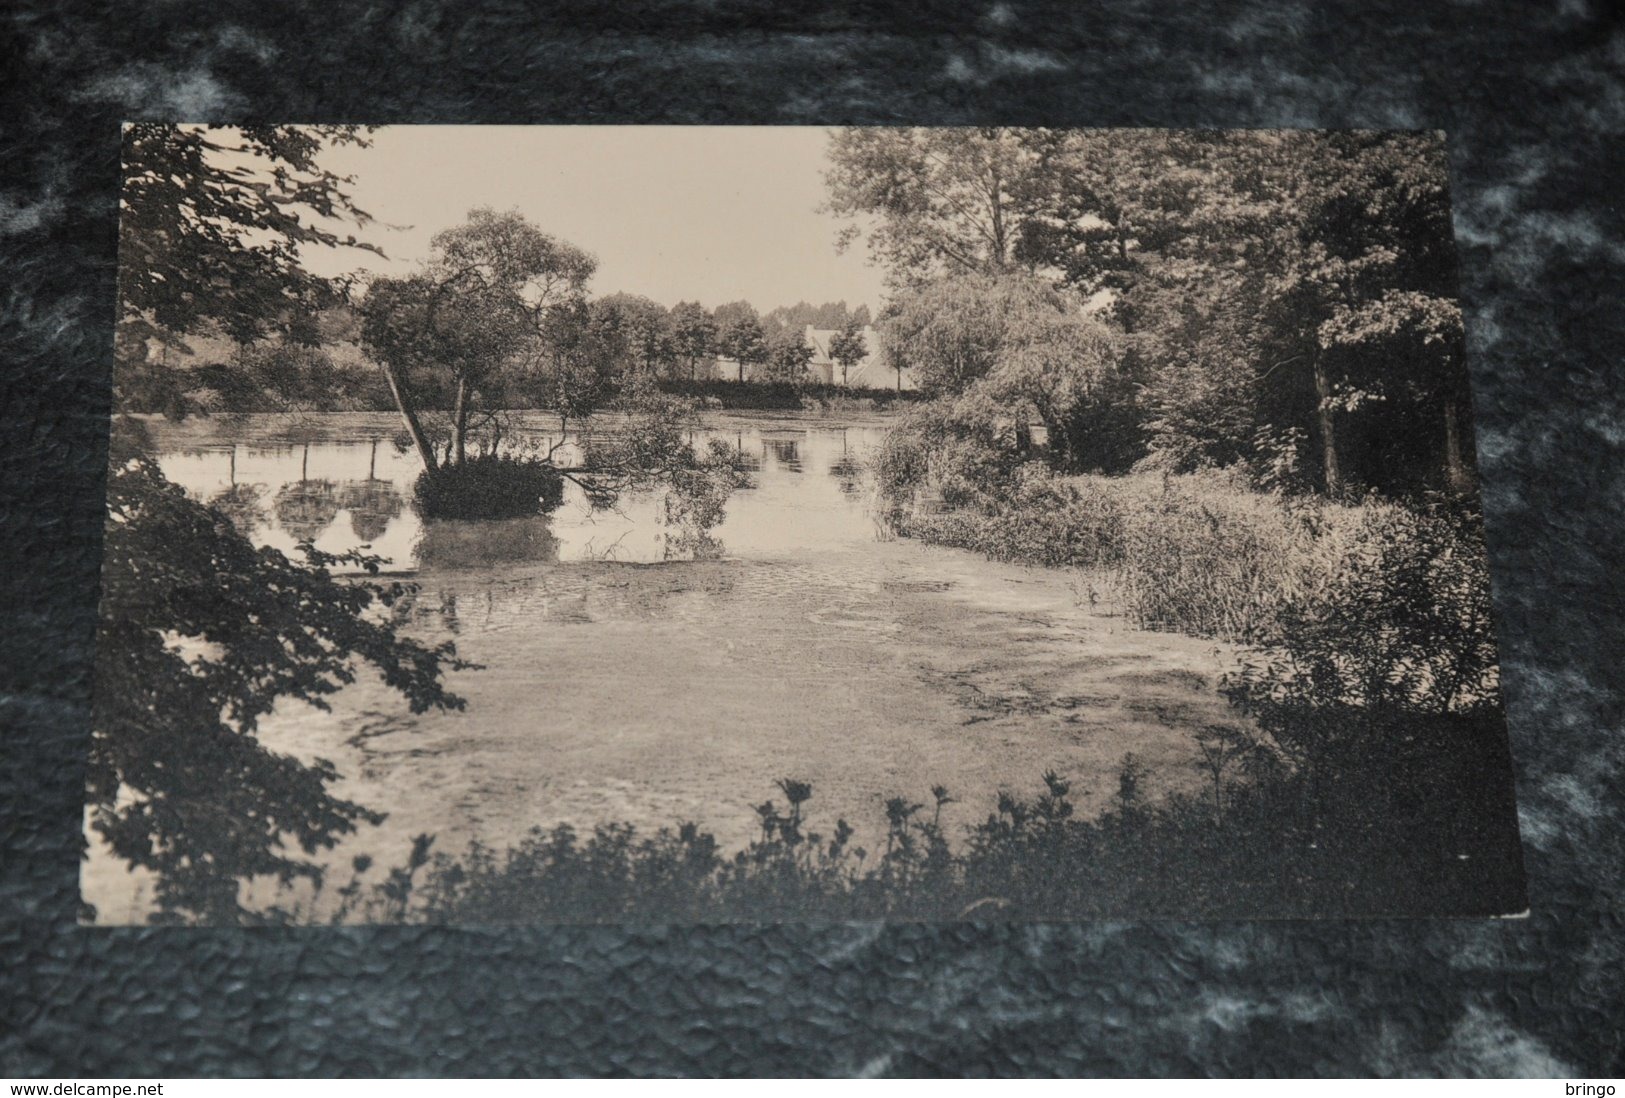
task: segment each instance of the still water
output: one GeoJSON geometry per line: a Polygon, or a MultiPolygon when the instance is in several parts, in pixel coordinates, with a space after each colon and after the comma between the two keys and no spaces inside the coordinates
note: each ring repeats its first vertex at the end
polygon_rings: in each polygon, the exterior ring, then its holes
{"type": "MultiPolygon", "coordinates": [[[[676,551],[658,494],[627,499],[614,512],[591,512],[575,493],[551,516],[497,523],[420,521],[409,500],[416,458],[396,451],[389,417],[337,416],[290,423],[256,416],[158,426],[161,468],[194,495],[224,507],[254,541],[290,552],[304,538],[333,553],[367,545],[419,588],[407,609],[411,634],[431,644],[447,639],[480,668],[450,674],[467,710],[416,716],[366,673],[337,696],[332,713],[282,706],[261,724],[261,738],[278,751],[332,760],[343,777],[334,792],[389,814],[323,857],[342,866],[359,852],[398,865],[417,833],[435,834],[437,849],[459,853],[471,839],[502,847],[538,826],[632,823],[643,831],[695,821],[729,847],[743,846],[756,832],[753,810],[785,776],[812,782],[811,821],[825,830],[845,817],[863,841],[880,842],[885,797],[901,794],[922,802],[939,782],[956,798],[943,817],[950,830],[986,817],[1000,790],[1035,793],[1047,768],[1072,778],[1081,812],[1108,803],[1120,758],[1131,749],[1150,770],[1152,794],[1196,781],[1191,729],[1234,719],[1213,686],[1225,655],[1211,642],[1129,628],[1084,574],[999,564],[962,551],[888,539],[874,521],[864,461],[888,430],[885,419],[839,422],[814,416],[749,417],[714,414],[695,439],[724,438],[754,467],[750,486],[734,493],[706,560],[676,551]]],[[[85,895],[109,922],[141,917],[147,884],[98,853],[85,867],[85,895]]]]}
{"type": "MultiPolygon", "coordinates": [[[[385,558],[390,573],[487,566],[506,561],[611,562],[653,563],[694,555],[677,545],[677,533],[664,520],[663,493],[651,492],[626,497],[614,510],[592,510],[575,484],[567,484],[564,506],[546,517],[498,522],[423,522],[410,504],[412,485],[422,468],[414,452],[397,448],[386,419],[350,416],[348,429],[326,429],[317,416],[294,423],[305,441],[277,440],[274,422],[256,416],[245,442],[193,436],[161,439],[160,465],[169,479],[226,512],[251,540],[292,555],[301,540],[333,554],[360,547],[385,558]]],[[[754,558],[874,540],[862,460],[886,431],[882,424],[807,426],[790,418],[717,421],[690,435],[698,449],[717,438],[735,449],[752,482],[732,499],[723,526],[711,531],[715,554],[754,558]]],[[[545,448],[559,438],[536,418],[525,438],[545,448]]]]}

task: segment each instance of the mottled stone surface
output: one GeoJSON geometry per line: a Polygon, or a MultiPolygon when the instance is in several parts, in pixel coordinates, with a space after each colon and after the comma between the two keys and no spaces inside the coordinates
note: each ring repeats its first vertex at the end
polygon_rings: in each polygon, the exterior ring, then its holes
{"type": "Polygon", "coordinates": [[[1621,594],[1624,464],[1621,161],[1625,123],[1625,26],[1600,3],[1051,3],[927,0],[912,4],[781,5],[770,0],[537,4],[235,2],[99,5],[23,0],[4,14],[0,179],[0,336],[4,352],[0,683],[0,1073],[27,1075],[676,1073],[1593,1074],[1625,1072],[1625,976],[1621,594]],[[1450,131],[1483,467],[1533,900],[1529,919],[1500,922],[944,927],[258,931],[93,930],[76,927],[76,869],[113,313],[118,122],[123,118],[221,121],[827,123],[879,122],[1434,127],[1450,131]]]}

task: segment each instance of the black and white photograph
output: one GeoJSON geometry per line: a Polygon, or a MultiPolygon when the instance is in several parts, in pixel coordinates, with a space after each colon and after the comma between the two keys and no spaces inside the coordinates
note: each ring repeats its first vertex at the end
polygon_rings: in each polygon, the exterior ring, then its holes
{"type": "Polygon", "coordinates": [[[81,871],[82,922],[99,925],[650,924],[1519,917],[1528,911],[1475,453],[1445,134],[1430,130],[213,125],[142,122],[124,126],[110,454],[81,871]]]}

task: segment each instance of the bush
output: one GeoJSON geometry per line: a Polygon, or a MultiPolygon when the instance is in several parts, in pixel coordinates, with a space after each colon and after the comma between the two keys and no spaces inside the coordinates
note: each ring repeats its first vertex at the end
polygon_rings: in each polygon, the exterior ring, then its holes
{"type": "MultiPolygon", "coordinates": [[[[1007,475],[978,470],[982,480],[961,476],[956,493],[942,492],[949,509],[935,515],[915,504],[893,503],[889,518],[900,533],[1018,563],[1097,570],[1110,580],[1124,612],[1140,626],[1229,639],[1250,639],[1271,628],[1288,608],[1314,597],[1334,580],[1362,521],[1392,521],[1401,508],[1380,503],[1350,508],[1318,500],[1250,490],[1238,477],[1213,471],[1181,476],[1057,477],[1035,462],[1026,462],[1007,475]]],[[[883,494],[889,484],[916,483],[926,459],[904,438],[883,448],[877,463],[883,494]]]]}
{"type": "Polygon", "coordinates": [[[1368,514],[1326,590],[1287,608],[1221,685],[1233,704],[1256,719],[1263,747],[1278,756],[1317,805],[1346,802],[1382,806],[1378,812],[1405,813],[1411,801],[1434,803],[1463,793],[1499,804],[1498,788],[1508,787],[1507,814],[1511,815],[1506,737],[1500,714],[1497,652],[1490,602],[1487,562],[1477,515],[1453,502],[1436,501],[1420,511],[1396,510],[1368,514]]]}
{"type": "Polygon", "coordinates": [[[1478,514],[1455,501],[1434,500],[1415,510],[1401,508],[1367,509],[1326,585],[1310,596],[1292,601],[1257,639],[1253,653],[1231,684],[1232,697],[1256,712],[1269,728],[1279,707],[1381,709],[1443,715],[1498,707],[1498,666],[1486,555],[1478,514]]]}
{"type": "MultiPolygon", "coordinates": [[[[1219,811],[1206,797],[1175,797],[1155,805],[1142,798],[1138,763],[1124,757],[1117,796],[1093,819],[1078,816],[1068,780],[1050,771],[1035,798],[1003,792],[982,821],[958,827],[964,842],[950,846],[944,814],[957,802],[939,785],[920,801],[894,796],[883,805],[881,845],[873,852],[854,842],[856,832],[843,818],[821,827],[808,812],[813,785],[788,779],[776,783],[788,803],[770,799],[755,808],[760,835],[731,857],[693,823],[641,835],[629,824],[604,824],[583,838],[568,826],[536,831],[504,853],[475,842],[460,856],[427,856],[431,837],[419,836],[408,862],[367,887],[361,861],[330,917],[431,923],[648,922],[1054,919],[1149,916],[1228,917],[1508,913],[1522,902],[1516,835],[1504,826],[1484,828],[1485,815],[1461,811],[1475,774],[1458,768],[1441,775],[1419,770],[1402,806],[1345,795],[1320,814],[1304,812],[1294,784],[1280,778],[1231,783],[1219,811]]],[[[1388,775],[1372,770],[1371,789],[1388,775]]]]}
{"type": "Polygon", "coordinates": [[[889,506],[887,517],[900,527],[929,493],[935,493],[942,504],[989,513],[1000,508],[1024,459],[1009,424],[1002,420],[995,407],[984,400],[964,409],[938,400],[909,408],[898,425],[886,435],[872,462],[881,500],[889,506]]]}
{"type": "Polygon", "coordinates": [[[1021,468],[1011,481],[1006,498],[999,505],[952,509],[936,515],[917,515],[903,522],[901,532],[936,543],[974,550],[996,560],[1060,567],[1114,568],[1122,562],[1126,518],[1120,498],[1097,479],[1070,481],[1052,476],[1042,467],[1031,463],[1021,468]]]}
{"type": "Polygon", "coordinates": [[[537,514],[557,508],[563,497],[563,479],[557,470],[545,461],[502,454],[471,458],[459,464],[448,464],[420,475],[414,487],[414,503],[421,516],[430,519],[485,519],[514,518],[537,514]]]}

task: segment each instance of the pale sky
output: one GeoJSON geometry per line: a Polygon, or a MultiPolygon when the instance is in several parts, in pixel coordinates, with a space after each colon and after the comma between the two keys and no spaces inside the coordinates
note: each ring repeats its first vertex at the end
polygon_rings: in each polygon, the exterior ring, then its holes
{"type": "Polygon", "coordinates": [[[777,306],[843,300],[879,309],[883,272],[869,265],[862,241],[840,256],[833,245],[840,222],[815,210],[824,199],[826,129],[811,127],[592,127],[396,126],[374,130],[371,148],[338,147],[324,153],[323,165],[353,177],[355,202],[377,219],[359,235],[382,248],[390,261],[356,250],[311,249],[304,254],[308,268],[327,276],[361,269],[404,275],[426,256],[432,234],[462,221],[471,207],[517,208],[535,225],[596,255],[600,263],[590,289],[599,296],[621,291],[642,294],[668,305],[696,298],[707,307],[745,298],[763,311],[777,306]]]}

